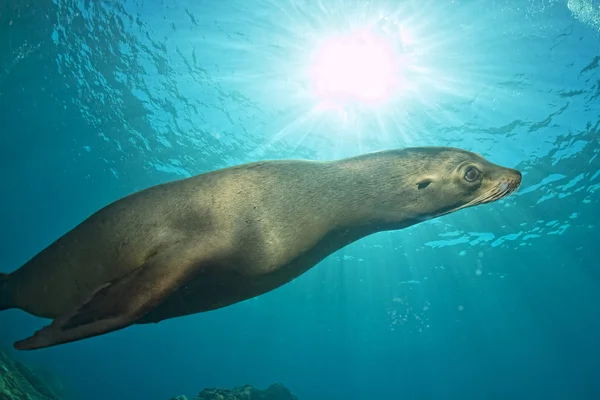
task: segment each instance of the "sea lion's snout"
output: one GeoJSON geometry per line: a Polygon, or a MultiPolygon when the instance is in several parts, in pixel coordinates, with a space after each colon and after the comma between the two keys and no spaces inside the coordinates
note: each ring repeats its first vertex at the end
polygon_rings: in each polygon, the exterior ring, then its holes
{"type": "Polygon", "coordinates": [[[488,203],[499,200],[508,196],[515,192],[520,186],[522,179],[522,175],[520,171],[514,169],[502,168],[493,178],[497,183],[488,196],[483,199],[482,203],[488,203]]]}
{"type": "Polygon", "coordinates": [[[522,175],[520,171],[513,169],[508,169],[506,175],[498,187],[502,190],[502,197],[508,196],[516,191],[520,186],[522,179],[522,175]]]}

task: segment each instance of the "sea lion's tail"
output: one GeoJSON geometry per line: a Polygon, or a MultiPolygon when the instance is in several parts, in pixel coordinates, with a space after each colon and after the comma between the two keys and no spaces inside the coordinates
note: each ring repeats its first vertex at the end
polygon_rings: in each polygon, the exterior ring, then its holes
{"type": "Polygon", "coordinates": [[[4,273],[0,273],[0,311],[6,310],[14,307],[12,297],[9,290],[8,285],[8,279],[9,275],[4,273]]]}

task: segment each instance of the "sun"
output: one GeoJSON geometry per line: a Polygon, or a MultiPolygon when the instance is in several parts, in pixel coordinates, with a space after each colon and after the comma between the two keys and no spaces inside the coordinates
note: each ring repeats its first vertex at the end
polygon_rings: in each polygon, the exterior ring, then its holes
{"type": "Polygon", "coordinates": [[[461,124],[464,118],[475,119],[480,111],[471,106],[474,100],[495,101],[490,90],[496,79],[505,79],[496,73],[502,65],[496,52],[472,52],[480,43],[471,26],[455,24],[445,18],[456,4],[438,8],[426,6],[414,8],[411,2],[398,2],[390,8],[375,2],[368,2],[324,1],[316,0],[320,6],[317,12],[305,2],[284,2],[289,6],[281,6],[277,21],[277,29],[264,37],[269,46],[262,46],[262,39],[234,48],[247,50],[249,63],[257,69],[247,73],[236,72],[232,78],[229,74],[223,78],[248,81],[248,92],[276,112],[266,125],[256,129],[275,131],[269,143],[282,142],[305,149],[324,148],[331,145],[336,156],[345,154],[357,146],[361,149],[379,149],[397,142],[406,145],[432,140],[433,128],[440,126],[449,127],[461,124]]]}
{"type": "Polygon", "coordinates": [[[398,86],[399,58],[391,43],[379,36],[369,31],[363,31],[355,33],[330,37],[322,41],[313,54],[310,73],[314,92],[322,101],[338,103],[351,103],[376,104],[385,102],[398,86]]]}

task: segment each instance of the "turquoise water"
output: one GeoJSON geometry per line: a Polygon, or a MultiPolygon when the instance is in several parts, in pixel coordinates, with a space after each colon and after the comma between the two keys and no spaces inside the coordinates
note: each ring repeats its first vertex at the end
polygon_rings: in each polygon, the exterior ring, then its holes
{"type": "MultiPolygon", "coordinates": [[[[598,250],[600,186],[600,4],[597,0],[493,1],[279,1],[6,1],[0,5],[0,162],[2,191],[0,272],[11,272],[96,210],[110,202],[148,186],[243,162],[283,158],[334,159],[387,148],[432,145],[454,146],[481,153],[491,161],[523,171],[521,190],[503,201],[461,211],[400,231],[375,234],[344,248],[295,281],[258,298],[212,312],[127,329],[83,341],[32,352],[12,353],[18,359],[50,369],[61,377],[76,399],[167,399],[179,394],[195,394],[205,387],[282,382],[301,399],[595,399],[599,397],[600,345],[600,254],[598,250]],[[351,35],[368,27],[389,45],[391,57],[402,61],[386,98],[374,104],[352,95],[325,96],[316,92],[311,73],[316,49],[332,35],[351,35]]],[[[0,345],[9,347],[48,322],[11,309],[0,314],[0,345]]]]}

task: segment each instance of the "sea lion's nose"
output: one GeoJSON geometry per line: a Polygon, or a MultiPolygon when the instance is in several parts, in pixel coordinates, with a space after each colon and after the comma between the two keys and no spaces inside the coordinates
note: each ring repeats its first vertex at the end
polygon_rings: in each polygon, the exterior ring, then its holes
{"type": "Polygon", "coordinates": [[[491,173],[491,179],[495,180],[504,181],[508,181],[512,182],[518,186],[521,182],[522,178],[522,175],[520,171],[512,168],[503,167],[497,169],[491,173]]]}
{"type": "Polygon", "coordinates": [[[511,169],[511,177],[510,179],[512,182],[511,186],[513,186],[513,191],[518,189],[520,187],[522,180],[522,174],[519,170],[513,169],[511,169]]]}
{"type": "Polygon", "coordinates": [[[520,184],[522,179],[522,174],[519,170],[513,169],[513,173],[515,176],[518,183],[520,184]]]}

